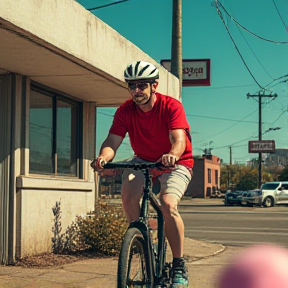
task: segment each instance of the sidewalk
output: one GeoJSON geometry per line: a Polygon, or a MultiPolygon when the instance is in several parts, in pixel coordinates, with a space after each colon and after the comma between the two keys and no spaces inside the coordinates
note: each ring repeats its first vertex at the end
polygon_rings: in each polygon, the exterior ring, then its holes
{"type": "MultiPolygon", "coordinates": [[[[116,284],[117,258],[107,258],[105,259],[93,259],[83,260],[59,267],[39,269],[8,266],[0,266],[0,287],[3,288],[39,288],[37,287],[46,288],[73,288],[107,288],[116,288],[116,284]]],[[[196,277],[194,274],[195,270],[193,266],[194,263],[200,264],[196,270],[200,268],[199,273],[197,273],[197,277],[201,277],[197,281],[201,283],[202,279],[206,281],[210,274],[208,270],[201,268],[201,261],[208,261],[213,256],[222,254],[225,249],[223,245],[199,241],[196,241],[185,237],[184,246],[184,254],[187,259],[187,266],[189,271],[190,279],[190,288],[212,288],[212,287],[199,284],[202,286],[196,286],[192,279],[196,277]]],[[[168,250],[168,260],[171,260],[171,252],[168,250]]]]}

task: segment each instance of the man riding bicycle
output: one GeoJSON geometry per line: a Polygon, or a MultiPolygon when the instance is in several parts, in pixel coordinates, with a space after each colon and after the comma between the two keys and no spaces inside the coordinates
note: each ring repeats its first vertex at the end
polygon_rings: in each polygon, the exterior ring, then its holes
{"type": "MultiPolygon", "coordinates": [[[[128,100],[118,108],[114,116],[114,120],[107,137],[100,148],[99,156],[94,161],[94,169],[99,170],[103,169],[103,164],[113,159],[127,132],[135,155],[131,161],[135,162],[148,161],[152,162],[161,161],[167,168],[159,174],[159,170],[157,177],[160,183],[160,194],[159,198],[165,221],[165,233],[173,254],[173,283],[172,288],[188,287],[188,277],[183,256],[184,230],[183,221],[177,209],[178,203],[186,190],[188,185],[191,180],[193,163],[190,129],[183,106],[179,101],[171,97],[156,92],[159,79],[159,71],[153,64],[143,61],[135,61],[127,66],[124,72],[124,76],[132,99],[128,100]]],[[[141,171],[127,169],[123,172],[121,194],[123,207],[129,222],[137,220],[140,212],[139,203],[143,190],[144,176],[141,171]]]]}

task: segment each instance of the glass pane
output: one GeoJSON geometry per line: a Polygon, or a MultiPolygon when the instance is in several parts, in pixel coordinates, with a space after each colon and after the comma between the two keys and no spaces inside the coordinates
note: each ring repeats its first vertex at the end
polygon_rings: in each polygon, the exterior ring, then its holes
{"type": "Polygon", "coordinates": [[[211,183],[211,169],[208,169],[208,183],[211,183]]]}
{"type": "Polygon", "coordinates": [[[29,135],[29,146],[30,150],[29,167],[29,173],[54,173],[52,157],[52,126],[52,97],[47,96],[36,91],[31,90],[30,97],[30,112],[29,135]]]}
{"type": "Polygon", "coordinates": [[[57,100],[57,134],[56,138],[57,148],[57,174],[61,174],[77,176],[77,152],[76,148],[77,142],[77,127],[76,123],[77,117],[77,107],[69,103],[63,101],[57,100]]]}
{"type": "MultiPolygon", "coordinates": [[[[96,132],[96,156],[98,156],[100,148],[103,142],[106,138],[108,134],[110,126],[112,125],[113,119],[114,114],[116,110],[116,108],[106,107],[97,107],[96,132]]],[[[129,135],[127,134],[119,148],[113,161],[120,161],[124,159],[128,159],[134,155],[134,153],[131,147],[130,142],[129,135]]]]}
{"type": "Polygon", "coordinates": [[[262,185],[262,189],[267,190],[274,190],[278,187],[279,183],[267,183],[262,185]]]}

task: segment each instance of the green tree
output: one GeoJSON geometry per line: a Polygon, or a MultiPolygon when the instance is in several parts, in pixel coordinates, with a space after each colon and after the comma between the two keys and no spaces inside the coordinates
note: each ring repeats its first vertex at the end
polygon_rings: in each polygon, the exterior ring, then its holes
{"type": "Polygon", "coordinates": [[[251,190],[257,188],[257,181],[258,173],[256,169],[252,169],[249,167],[242,167],[235,173],[234,178],[234,180],[236,184],[236,189],[239,190],[251,190]]]}
{"type": "Polygon", "coordinates": [[[278,164],[274,164],[269,166],[265,165],[263,168],[263,182],[276,181],[277,181],[283,169],[278,164]],[[265,171],[268,175],[269,174],[270,177],[267,177],[270,179],[266,179],[265,176],[265,171]]]}
{"type": "MultiPolygon", "coordinates": [[[[221,164],[220,186],[221,190],[225,190],[229,188],[233,190],[235,189],[242,190],[251,190],[257,188],[258,182],[258,164],[256,160],[252,158],[250,166],[238,164],[229,165],[221,164]],[[227,187],[228,181],[230,187],[227,187]]],[[[287,173],[276,164],[272,166],[264,166],[262,170],[262,183],[266,182],[275,181],[279,181],[278,178],[281,173],[285,173],[283,175],[284,180],[288,181],[287,173]]]]}
{"type": "Polygon", "coordinates": [[[228,180],[228,173],[229,173],[228,169],[228,165],[221,165],[220,183],[220,189],[223,190],[227,190],[228,186],[227,188],[228,180]]]}
{"type": "Polygon", "coordinates": [[[278,178],[279,181],[288,181],[288,164],[287,164],[282,171],[278,178]]]}

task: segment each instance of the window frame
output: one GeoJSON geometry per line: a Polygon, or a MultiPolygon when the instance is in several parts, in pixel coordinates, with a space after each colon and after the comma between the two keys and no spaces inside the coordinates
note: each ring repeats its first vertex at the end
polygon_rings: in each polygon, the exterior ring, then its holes
{"type": "MultiPolygon", "coordinates": [[[[29,174],[46,176],[50,176],[65,178],[76,178],[83,179],[83,115],[83,102],[78,101],[73,99],[67,95],[58,91],[56,91],[36,82],[31,82],[30,87],[30,91],[34,91],[40,93],[44,95],[52,98],[52,146],[51,148],[53,173],[38,171],[30,171],[30,154],[28,160],[29,166],[28,170],[29,174]],[[76,132],[75,138],[76,140],[75,146],[76,144],[76,174],[74,175],[61,173],[61,174],[58,173],[57,160],[58,160],[57,155],[57,105],[58,100],[72,105],[76,107],[76,128],[75,126],[76,132]]],[[[31,106],[29,100],[29,118],[31,106]]],[[[28,123],[28,131],[30,131],[30,123],[28,123]]],[[[30,150],[30,142],[29,144],[29,152],[30,150]]]]}
{"type": "Polygon", "coordinates": [[[209,184],[212,183],[212,169],[208,168],[207,169],[207,180],[209,184]]]}
{"type": "Polygon", "coordinates": [[[218,176],[219,172],[218,174],[218,169],[215,169],[215,185],[217,185],[218,187],[219,182],[218,184],[218,180],[219,174],[218,176]]]}

